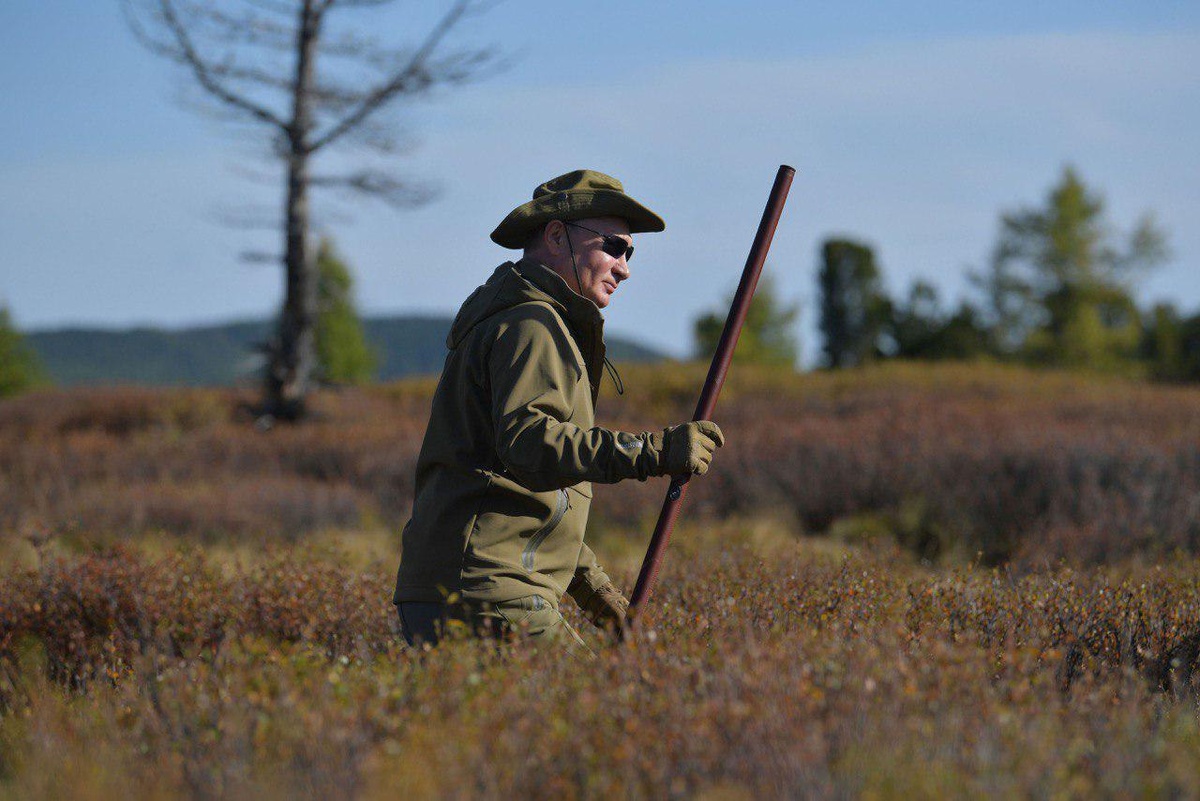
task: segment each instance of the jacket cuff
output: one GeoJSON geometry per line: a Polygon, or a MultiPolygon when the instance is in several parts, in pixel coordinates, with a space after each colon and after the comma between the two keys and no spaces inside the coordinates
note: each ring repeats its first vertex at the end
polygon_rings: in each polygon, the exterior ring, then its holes
{"type": "Polygon", "coordinates": [[[665,470],[665,442],[664,433],[651,433],[647,432],[641,435],[644,440],[644,445],[635,463],[636,477],[640,480],[663,475],[665,470]]]}
{"type": "Polygon", "coordinates": [[[651,434],[649,439],[652,444],[653,466],[652,476],[661,476],[666,474],[666,428],[661,432],[651,434]]]}
{"type": "Polygon", "coordinates": [[[612,583],[606,573],[597,567],[577,574],[568,587],[567,592],[581,609],[586,608],[587,603],[600,588],[612,583]]]}

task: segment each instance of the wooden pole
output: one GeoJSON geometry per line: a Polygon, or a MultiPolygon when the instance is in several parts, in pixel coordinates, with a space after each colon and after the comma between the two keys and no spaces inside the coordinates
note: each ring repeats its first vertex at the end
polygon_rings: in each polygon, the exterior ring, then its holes
{"type": "MultiPolygon", "coordinates": [[[[692,420],[710,420],[730,365],[736,345],[795,173],[792,167],[783,164],[779,169],[765,209],[695,411],[692,420]]],[[[690,475],[672,477],[663,506],[631,598],[627,625],[631,625],[644,608],[652,591],[659,568],[675,522],[680,510],[690,475]]]]}

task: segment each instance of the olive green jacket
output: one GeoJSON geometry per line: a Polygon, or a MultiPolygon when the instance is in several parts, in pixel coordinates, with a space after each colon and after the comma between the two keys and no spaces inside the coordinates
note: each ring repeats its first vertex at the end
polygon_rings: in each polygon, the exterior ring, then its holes
{"type": "Polygon", "coordinates": [[[572,291],[560,276],[533,260],[505,263],[465,301],[448,335],[449,354],[432,402],[431,416],[418,459],[413,513],[404,530],[394,602],[438,602],[455,596],[468,602],[499,602],[536,594],[556,606],[566,591],[580,604],[608,580],[583,538],[592,495],[591,482],[612,483],[629,478],[644,479],[662,472],[662,434],[614,432],[594,425],[594,407],[604,362],[603,319],[596,304],[572,291]]]}

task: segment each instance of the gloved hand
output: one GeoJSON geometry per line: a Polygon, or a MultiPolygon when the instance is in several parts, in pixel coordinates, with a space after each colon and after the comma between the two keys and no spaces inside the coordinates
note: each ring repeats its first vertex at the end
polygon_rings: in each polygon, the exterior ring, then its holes
{"type": "Polygon", "coordinates": [[[719,427],[711,421],[695,421],[664,429],[664,474],[671,476],[689,474],[704,475],[708,470],[715,449],[724,445],[724,437],[719,427]]]}
{"type": "Polygon", "coordinates": [[[599,628],[609,630],[615,634],[624,628],[629,602],[623,595],[612,583],[608,583],[595,590],[582,607],[584,613],[588,620],[599,628]]]}

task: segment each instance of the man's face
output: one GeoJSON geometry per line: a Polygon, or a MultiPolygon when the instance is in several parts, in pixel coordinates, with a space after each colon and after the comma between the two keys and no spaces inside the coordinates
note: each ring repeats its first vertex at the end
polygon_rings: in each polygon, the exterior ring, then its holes
{"type": "Polygon", "coordinates": [[[605,235],[621,237],[627,245],[633,244],[627,221],[617,217],[601,217],[577,220],[565,224],[563,234],[570,237],[570,248],[563,241],[562,248],[565,258],[562,263],[565,268],[558,271],[572,288],[602,309],[608,305],[611,297],[620,283],[630,277],[630,271],[624,254],[617,257],[609,255],[603,248],[605,235]],[[570,253],[572,247],[574,251],[575,263],[578,270],[578,287],[575,274],[571,266],[570,253]]]}

